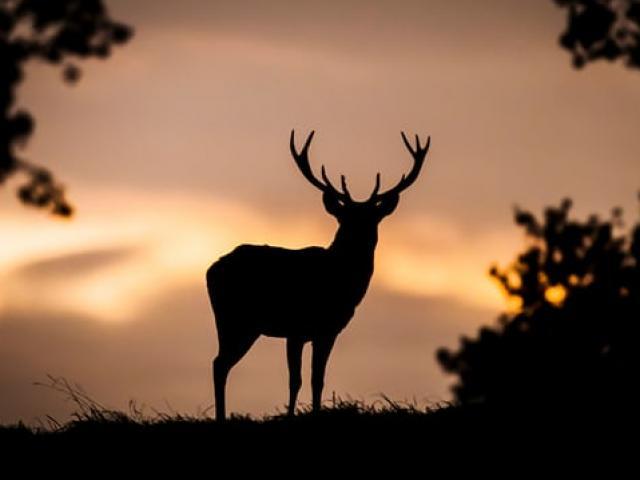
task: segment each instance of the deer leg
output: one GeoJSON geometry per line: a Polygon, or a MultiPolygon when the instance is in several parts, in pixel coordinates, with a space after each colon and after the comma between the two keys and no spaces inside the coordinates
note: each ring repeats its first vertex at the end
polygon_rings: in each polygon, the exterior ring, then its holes
{"type": "Polygon", "coordinates": [[[237,340],[232,342],[230,338],[225,338],[224,345],[221,341],[218,355],[213,362],[213,377],[215,400],[216,420],[224,421],[226,417],[225,400],[225,391],[227,378],[230,370],[247,352],[256,340],[258,336],[245,337],[241,340],[237,340]]]}
{"type": "Polygon", "coordinates": [[[294,415],[297,397],[302,383],[301,374],[301,362],[304,343],[302,340],[295,338],[289,338],[287,341],[287,358],[289,373],[289,387],[290,393],[288,409],[288,415],[294,415]]]}
{"type": "Polygon", "coordinates": [[[226,382],[229,370],[228,366],[222,358],[219,356],[213,360],[213,366],[212,364],[214,390],[215,416],[216,420],[221,421],[225,419],[225,390],[226,382]]]}
{"type": "Polygon", "coordinates": [[[313,341],[312,366],[312,401],[313,411],[319,411],[321,407],[322,392],[324,385],[324,378],[326,369],[326,365],[336,337],[322,337],[313,341]]]}

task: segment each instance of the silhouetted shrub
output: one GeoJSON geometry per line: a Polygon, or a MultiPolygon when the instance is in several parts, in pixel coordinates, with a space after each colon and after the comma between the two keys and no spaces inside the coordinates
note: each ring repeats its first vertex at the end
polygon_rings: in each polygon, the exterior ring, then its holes
{"type": "Polygon", "coordinates": [[[640,1],[636,0],[554,0],[557,5],[568,10],[567,28],[560,37],[560,45],[573,53],[573,63],[576,68],[582,68],[586,63],[600,59],[606,59],[610,61],[622,58],[629,67],[640,68],[640,1]]]}
{"type": "Polygon", "coordinates": [[[440,349],[436,356],[444,370],[459,377],[453,389],[456,399],[464,403],[481,401],[519,404],[526,403],[540,405],[562,402],[572,405],[584,404],[621,405],[631,400],[631,389],[636,378],[638,361],[637,344],[640,315],[640,222],[625,233],[621,209],[615,209],[610,220],[603,221],[594,216],[585,221],[569,219],[571,201],[565,199],[559,207],[546,209],[543,221],[529,212],[516,209],[515,222],[524,228],[532,243],[508,269],[491,268],[491,274],[519,304],[516,312],[502,314],[498,326],[482,328],[475,339],[463,338],[457,351],[440,349]]]}
{"type": "Polygon", "coordinates": [[[64,191],[48,170],[17,157],[16,148],[23,145],[33,132],[35,121],[29,112],[15,107],[17,87],[24,78],[24,67],[27,61],[36,59],[62,67],[63,79],[70,84],[80,79],[80,69],[69,60],[90,57],[107,58],[113,45],[126,42],[132,34],[130,27],[111,20],[102,0],[0,0],[0,113],[0,185],[17,170],[27,174],[28,181],[19,188],[18,196],[23,203],[50,209],[55,214],[67,216],[73,211],[64,195],[64,191]]]}

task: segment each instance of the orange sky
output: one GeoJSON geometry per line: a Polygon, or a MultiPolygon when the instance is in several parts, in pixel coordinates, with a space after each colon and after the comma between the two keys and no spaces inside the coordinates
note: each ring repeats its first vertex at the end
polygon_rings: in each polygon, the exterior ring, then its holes
{"type": "MultiPolygon", "coordinates": [[[[434,362],[434,349],[493,321],[505,302],[485,273],[492,262],[507,263],[525,243],[510,220],[513,203],[536,209],[571,195],[580,215],[621,205],[634,214],[640,166],[633,153],[639,150],[640,76],[619,66],[594,65],[579,73],[571,69],[569,55],[556,45],[565,18],[551,1],[452,1],[230,2],[108,1],[115,18],[135,25],[136,37],[105,62],[88,61],[80,84],[70,89],[49,66],[33,65],[19,98],[37,117],[37,130],[23,155],[47,164],[65,181],[79,214],[70,221],[58,221],[18,205],[9,185],[0,192],[3,245],[0,260],[0,386],[0,422],[53,414],[63,417],[69,408],[57,395],[31,385],[49,373],[75,381],[109,405],[123,407],[131,397],[162,409],[166,400],[173,408],[192,412],[211,404],[210,361],[216,350],[215,332],[204,286],[204,271],[212,261],[239,243],[266,243],[291,247],[329,244],[336,225],[323,210],[319,193],[297,172],[288,152],[288,131],[317,130],[310,157],[315,168],[324,163],[333,179],[344,173],[360,198],[370,192],[377,171],[382,172],[383,187],[393,184],[411,163],[398,135],[401,129],[432,136],[432,148],[420,179],[402,197],[398,210],[382,223],[372,289],[334,349],[325,391],[374,401],[379,393],[422,401],[446,399],[448,382],[434,362]]],[[[264,413],[284,404],[287,395],[284,347],[281,341],[267,340],[258,344],[230,375],[229,394],[230,410],[264,413]]]]}

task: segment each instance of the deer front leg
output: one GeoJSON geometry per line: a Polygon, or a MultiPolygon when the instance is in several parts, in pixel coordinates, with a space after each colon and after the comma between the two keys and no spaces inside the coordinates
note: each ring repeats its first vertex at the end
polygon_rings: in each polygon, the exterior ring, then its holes
{"type": "Polygon", "coordinates": [[[289,338],[287,341],[287,357],[289,373],[289,385],[290,393],[288,409],[288,415],[294,415],[297,398],[302,383],[301,374],[301,360],[304,343],[302,340],[295,338],[289,338]]]}
{"type": "Polygon", "coordinates": [[[322,337],[317,339],[313,340],[312,367],[312,399],[313,411],[319,411],[321,407],[322,393],[326,368],[326,365],[336,337],[322,337]]]}

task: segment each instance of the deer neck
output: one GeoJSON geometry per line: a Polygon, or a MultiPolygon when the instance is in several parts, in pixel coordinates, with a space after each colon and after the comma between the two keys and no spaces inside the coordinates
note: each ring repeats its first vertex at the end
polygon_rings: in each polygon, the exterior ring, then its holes
{"type": "Polygon", "coordinates": [[[370,231],[366,232],[341,225],[336,233],[334,240],[328,249],[329,253],[333,256],[340,268],[343,278],[357,291],[353,294],[362,295],[365,293],[372,275],[374,266],[374,254],[377,243],[377,227],[372,228],[370,231]]]}

